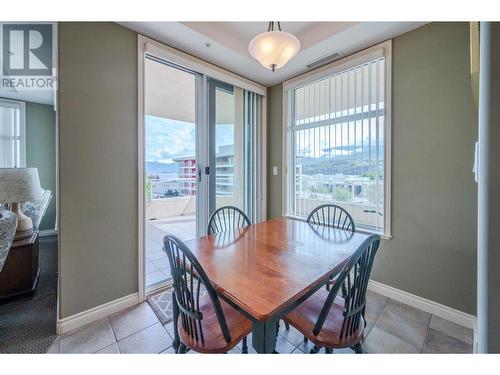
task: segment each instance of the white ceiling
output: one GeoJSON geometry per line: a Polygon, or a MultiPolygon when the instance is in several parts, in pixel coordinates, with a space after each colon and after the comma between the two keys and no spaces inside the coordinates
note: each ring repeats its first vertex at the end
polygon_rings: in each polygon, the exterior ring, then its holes
{"type": "Polygon", "coordinates": [[[0,89],[0,97],[16,100],[36,103],[50,105],[54,105],[54,94],[53,90],[19,90],[19,91],[12,89],[0,89]]]}
{"type": "Polygon", "coordinates": [[[294,33],[301,43],[301,50],[288,64],[274,72],[267,69],[249,55],[248,48],[249,41],[256,35],[267,30],[268,22],[126,22],[121,24],[126,27],[209,62],[231,71],[266,86],[272,86],[309,70],[306,65],[324,56],[339,50],[348,55],[421,26],[427,22],[281,22],[282,30],[294,33]]]}

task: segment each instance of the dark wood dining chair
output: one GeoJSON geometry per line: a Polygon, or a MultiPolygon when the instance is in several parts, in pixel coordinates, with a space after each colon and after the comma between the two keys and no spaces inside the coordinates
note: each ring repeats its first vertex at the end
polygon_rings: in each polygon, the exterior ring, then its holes
{"type": "MultiPolygon", "coordinates": [[[[309,214],[306,220],[310,224],[343,230],[353,234],[355,231],[355,227],[354,220],[347,210],[342,207],[332,204],[325,204],[317,207],[309,214]]],[[[329,283],[326,284],[326,289],[328,292],[334,281],[332,277],[329,283]]]]}
{"type": "Polygon", "coordinates": [[[209,235],[232,230],[245,227],[251,224],[250,220],[242,210],[236,207],[232,206],[224,206],[214,211],[212,215],[210,216],[207,231],[207,235],[209,235]]]}
{"type": "Polygon", "coordinates": [[[355,232],[355,226],[354,221],[352,217],[347,210],[339,206],[332,204],[325,204],[317,207],[309,214],[306,221],[311,224],[320,225],[343,230],[350,232],[355,232]]]}
{"type": "MultiPolygon", "coordinates": [[[[317,207],[311,211],[306,220],[307,223],[320,226],[338,229],[353,233],[355,232],[355,225],[352,217],[347,210],[339,206],[332,204],[324,204],[317,207]]],[[[326,285],[326,289],[328,292],[335,281],[332,276],[326,285]]],[[[288,331],[289,325],[285,320],[285,326],[288,331]]],[[[307,337],[304,335],[304,342],[308,341],[307,337]]]]}
{"type": "Polygon", "coordinates": [[[174,339],[173,346],[176,353],[185,353],[188,348],[199,353],[226,353],[235,347],[243,339],[242,352],[248,352],[246,337],[252,330],[252,322],[231,306],[224,301],[219,299],[208,277],[197,259],[184,243],[175,236],[167,235],[164,239],[164,248],[169,260],[174,289],[172,295],[173,307],[174,339]]]}
{"type": "Polygon", "coordinates": [[[337,278],[329,292],[322,288],[285,316],[284,320],[297,329],[315,345],[311,352],[318,352],[320,348],[324,347],[326,353],[332,353],[334,349],[351,347],[356,353],[362,353],[362,342],[365,328],[364,313],[366,302],[366,292],[373,263],[380,241],[380,236],[373,234],[367,238],[355,253],[350,258],[337,278]],[[338,294],[343,285],[346,293],[343,297],[338,294]]]}

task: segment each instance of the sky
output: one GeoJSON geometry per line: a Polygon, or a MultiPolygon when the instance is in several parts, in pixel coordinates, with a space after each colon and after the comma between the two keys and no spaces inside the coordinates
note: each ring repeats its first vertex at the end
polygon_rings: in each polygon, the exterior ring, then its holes
{"type": "MultiPolygon", "coordinates": [[[[149,115],[145,115],[145,122],[146,154],[146,161],[169,163],[173,162],[172,158],[183,156],[194,155],[195,151],[195,126],[191,123],[163,118],[149,115]]],[[[218,124],[216,129],[217,135],[217,144],[220,145],[234,144],[233,124],[218,124]]]]}
{"type": "MultiPolygon", "coordinates": [[[[146,161],[150,161],[166,163],[172,163],[175,157],[195,155],[195,126],[191,123],[147,115],[145,119],[146,145],[146,161]]],[[[372,130],[370,135],[368,120],[364,120],[356,126],[344,124],[340,125],[298,131],[296,136],[297,146],[297,154],[301,156],[316,157],[339,155],[346,155],[353,151],[337,150],[330,154],[327,150],[332,147],[340,145],[361,145],[361,139],[364,145],[369,144],[371,134],[371,143],[374,144],[376,139],[375,122],[372,120],[372,130]]],[[[232,124],[218,124],[216,129],[217,135],[217,146],[234,144],[234,129],[232,124]]],[[[383,144],[383,121],[379,122],[379,142],[383,144]]]]}

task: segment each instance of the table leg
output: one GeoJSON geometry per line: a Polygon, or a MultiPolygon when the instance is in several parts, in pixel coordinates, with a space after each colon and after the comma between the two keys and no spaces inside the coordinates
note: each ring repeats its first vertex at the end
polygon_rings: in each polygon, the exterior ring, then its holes
{"type": "Polygon", "coordinates": [[[252,344],[253,348],[255,349],[257,353],[273,353],[275,350],[277,335],[276,324],[277,320],[273,319],[271,319],[264,321],[253,321],[252,344]]]}

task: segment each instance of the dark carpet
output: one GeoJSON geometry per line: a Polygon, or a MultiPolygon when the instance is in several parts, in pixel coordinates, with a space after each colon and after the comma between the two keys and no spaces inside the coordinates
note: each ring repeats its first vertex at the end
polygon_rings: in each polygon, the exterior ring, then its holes
{"type": "Polygon", "coordinates": [[[46,353],[48,349],[56,337],[57,305],[57,237],[46,237],[40,239],[39,255],[40,275],[36,291],[32,297],[25,297],[0,305],[0,353],[22,353],[26,354],[37,353],[46,353]]]}

